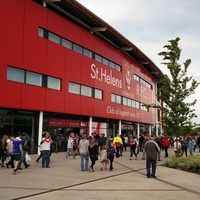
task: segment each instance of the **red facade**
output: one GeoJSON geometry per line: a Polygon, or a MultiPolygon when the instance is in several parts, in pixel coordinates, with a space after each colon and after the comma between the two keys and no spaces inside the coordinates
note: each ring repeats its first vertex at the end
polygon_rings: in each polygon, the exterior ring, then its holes
{"type": "Polygon", "coordinates": [[[148,104],[155,103],[155,89],[156,79],[147,70],[120,51],[91,33],[50,10],[30,0],[22,0],[18,1],[12,0],[1,2],[0,22],[1,26],[0,33],[0,42],[1,46],[0,57],[0,89],[1,93],[0,100],[0,108],[11,108],[27,110],[50,112],[98,117],[112,119],[122,120],[152,124],[156,124],[156,114],[155,109],[151,108],[147,111],[110,102],[112,93],[144,103],[148,104]],[[7,81],[7,66],[11,66],[59,78],[62,82],[61,91],[11,81],[7,81]],[[39,27],[46,29],[81,46],[90,50],[122,66],[122,72],[113,69],[91,58],[85,56],[39,36],[38,31],[39,27]],[[73,82],[96,88],[103,91],[103,100],[68,93],[68,82],[73,82]],[[135,74],[152,85],[151,89],[134,79],[135,74]],[[127,85],[126,77],[130,78],[131,73],[131,84],[127,85]],[[127,66],[131,67],[127,73],[127,66]]]}

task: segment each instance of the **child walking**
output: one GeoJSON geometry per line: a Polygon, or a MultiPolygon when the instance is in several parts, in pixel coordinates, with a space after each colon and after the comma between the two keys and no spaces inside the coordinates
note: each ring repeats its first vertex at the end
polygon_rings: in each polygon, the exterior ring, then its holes
{"type": "Polygon", "coordinates": [[[100,152],[100,157],[101,167],[101,171],[103,171],[103,167],[106,171],[107,170],[107,166],[108,162],[107,155],[106,146],[103,146],[101,151],[100,152]]]}
{"type": "Polygon", "coordinates": [[[109,145],[109,146],[107,150],[107,158],[109,159],[110,163],[110,171],[114,170],[113,169],[113,163],[114,159],[115,149],[112,141],[109,145]]]}

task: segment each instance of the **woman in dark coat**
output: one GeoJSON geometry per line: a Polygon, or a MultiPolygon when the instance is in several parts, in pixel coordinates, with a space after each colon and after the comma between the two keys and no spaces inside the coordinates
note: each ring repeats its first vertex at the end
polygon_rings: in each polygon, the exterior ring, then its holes
{"type": "Polygon", "coordinates": [[[94,172],[94,170],[95,172],[94,167],[96,160],[98,160],[98,147],[95,143],[95,139],[93,138],[90,142],[88,149],[89,155],[91,161],[91,165],[89,169],[89,172],[94,172]]]}

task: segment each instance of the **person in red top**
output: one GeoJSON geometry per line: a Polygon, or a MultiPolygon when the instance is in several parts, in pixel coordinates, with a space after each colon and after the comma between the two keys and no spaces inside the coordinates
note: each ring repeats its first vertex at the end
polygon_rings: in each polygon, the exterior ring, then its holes
{"type": "Polygon", "coordinates": [[[169,157],[168,156],[168,148],[170,144],[170,142],[169,138],[165,137],[163,138],[162,139],[162,146],[165,151],[165,158],[169,157]]]}

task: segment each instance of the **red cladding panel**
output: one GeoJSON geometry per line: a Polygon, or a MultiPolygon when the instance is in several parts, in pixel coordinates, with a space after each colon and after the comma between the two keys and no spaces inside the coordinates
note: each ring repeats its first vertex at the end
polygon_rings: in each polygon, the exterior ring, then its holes
{"type": "Polygon", "coordinates": [[[40,110],[44,108],[46,103],[46,99],[45,94],[46,96],[46,92],[45,88],[44,88],[37,86],[30,85],[26,84],[22,84],[21,99],[21,108],[25,109],[36,110],[40,110]]]}
{"type": "Polygon", "coordinates": [[[45,74],[47,69],[47,59],[46,61],[47,55],[47,40],[38,36],[38,29],[40,26],[43,27],[47,27],[48,17],[47,13],[47,9],[42,6],[38,6],[38,4],[33,2],[30,2],[26,1],[26,7],[24,11],[25,13],[24,26],[24,30],[23,57],[23,68],[33,71],[38,72],[45,74]]]}
{"type": "Polygon", "coordinates": [[[67,96],[66,94],[65,101],[65,113],[67,113],[80,114],[81,112],[81,96],[73,94],[68,94],[67,96]]]}

